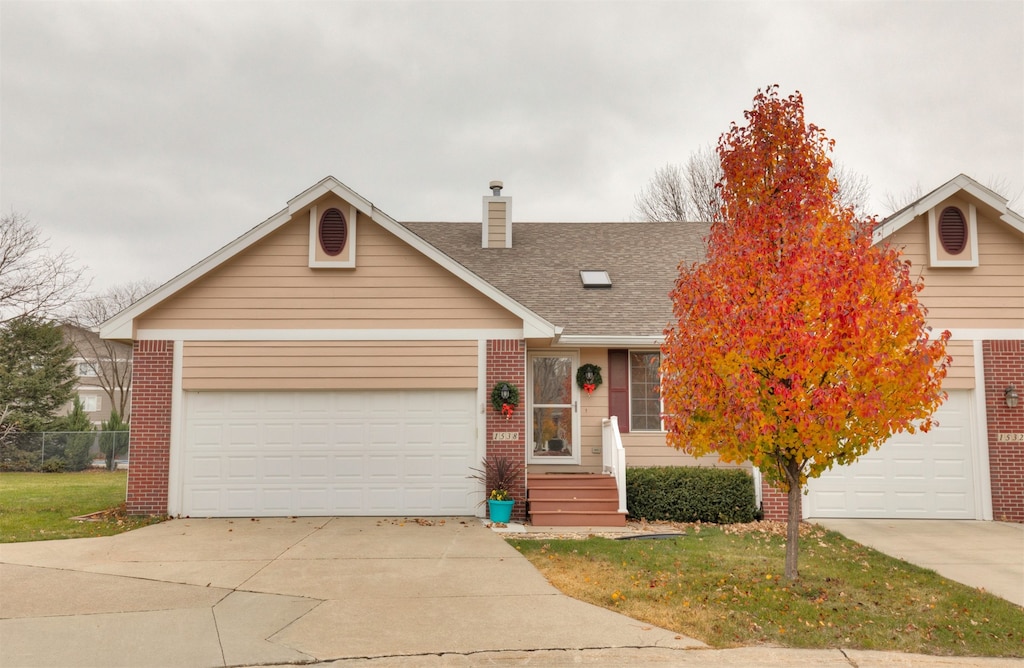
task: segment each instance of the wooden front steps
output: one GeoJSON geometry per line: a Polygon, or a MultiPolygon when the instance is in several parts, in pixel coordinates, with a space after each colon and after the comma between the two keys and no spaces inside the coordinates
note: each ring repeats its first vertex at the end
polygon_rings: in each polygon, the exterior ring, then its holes
{"type": "Polygon", "coordinates": [[[618,512],[618,492],[614,478],[607,474],[542,474],[529,476],[527,488],[528,507],[531,524],[538,526],[555,526],[618,527],[625,526],[626,514],[618,512]]]}

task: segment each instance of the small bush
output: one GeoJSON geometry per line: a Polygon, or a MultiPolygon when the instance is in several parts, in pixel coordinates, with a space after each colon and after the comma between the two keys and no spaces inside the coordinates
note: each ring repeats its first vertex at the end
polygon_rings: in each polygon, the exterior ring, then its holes
{"type": "Polygon", "coordinates": [[[41,467],[41,472],[52,473],[60,473],[65,472],[68,468],[67,461],[62,457],[57,456],[46,460],[41,467]]]}
{"type": "Polygon", "coordinates": [[[30,452],[18,449],[8,444],[0,444],[0,472],[29,472],[38,471],[40,467],[40,458],[38,452],[30,452]]]}
{"type": "Polygon", "coordinates": [[[626,472],[627,506],[631,518],[651,521],[704,522],[724,524],[752,522],[756,517],[757,511],[752,477],[745,470],[690,467],[652,467],[648,468],[628,468],[626,472]]]}

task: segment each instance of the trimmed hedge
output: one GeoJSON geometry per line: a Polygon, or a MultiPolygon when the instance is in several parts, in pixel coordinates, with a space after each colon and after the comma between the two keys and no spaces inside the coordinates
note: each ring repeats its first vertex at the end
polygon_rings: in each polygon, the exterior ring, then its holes
{"type": "Polygon", "coordinates": [[[756,506],[753,479],[745,470],[690,467],[651,467],[647,468],[626,468],[626,500],[630,518],[652,521],[703,522],[724,524],[752,522],[759,514],[756,506]]]}

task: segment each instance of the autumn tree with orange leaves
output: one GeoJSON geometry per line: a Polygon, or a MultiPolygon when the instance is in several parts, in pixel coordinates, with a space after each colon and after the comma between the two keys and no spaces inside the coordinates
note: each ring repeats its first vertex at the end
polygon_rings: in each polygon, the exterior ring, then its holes
{"type": "Polygon", "coordinates": [[[930,429],[933,413],[946,396],[940,387],[950,361],[945,351],[948,331],[933,340],[925,323],[926,310],[917,300],[924,283],[911,277],[910,265],[897,248],[872,244],[873,219],[858,219],[853,210],[837,203],[837,183],[829,175],[833,143],[820,128],[805,122],[802,95],[781,98],[776,85],[758,93],[742,127],[735,124],[720,139],[722,215],[711,229],[705,262],[681,267],[672,295],[675,318],[668,328],[662,350],[661,387],[669,445],[701,455],[713,453],[729,463],[752,462],[770,483],[787,492],[789,503],[785,576],[797,578],[800,495],[807,481],[835,465],[849,464],[897,432],[930,429]]]}

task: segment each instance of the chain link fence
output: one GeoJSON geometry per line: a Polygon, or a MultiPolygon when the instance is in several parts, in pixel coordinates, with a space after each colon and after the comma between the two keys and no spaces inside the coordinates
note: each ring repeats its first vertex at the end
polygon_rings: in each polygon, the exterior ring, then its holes
{"type": "Polygon", "coordinates": [[[0,441],[0,471],[39,471],[46,472],[79,471],[89,468],[126,469],[128,465],[129,431],[89,431],[85,432],[46,432],[6,434],[0,441]]]}

